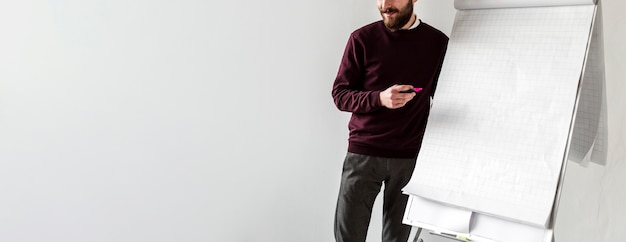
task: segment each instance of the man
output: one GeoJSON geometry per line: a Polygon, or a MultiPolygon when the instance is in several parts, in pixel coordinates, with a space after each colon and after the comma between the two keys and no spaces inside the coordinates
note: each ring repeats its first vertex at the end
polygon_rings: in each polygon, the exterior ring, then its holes
{"type": "Polygon", "coordinates": [[[374,202],[384,182],[383,221],[382,242],[407,241],[410,233],[410,227],[401,223],[408,197],[400,191],[410,180],[425,129],[430,106],[430,99],[434,93],[449,38],[438,30],[420,21],[413,12],[413,6],[417,0],[377,0],[379,10],[383,19],[365,26],[352,33],[347,44],[332,91],[334,101],[339,110],[353,113],[349,125],[349,137],[348,152],[345,158],[335,217],[335,237],[338,242],[365,241],[374,202]],[[410,92],[414,88],[423,88],[418,93],[410,92]]]}

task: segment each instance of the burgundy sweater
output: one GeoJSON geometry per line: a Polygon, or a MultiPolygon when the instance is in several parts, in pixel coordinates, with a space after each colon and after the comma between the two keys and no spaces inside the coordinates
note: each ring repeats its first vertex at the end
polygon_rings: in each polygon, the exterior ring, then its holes
{"type": "Polygon", "coordinates": [[[350,36],[332,90],[333,99],[339,110],[352,113],[349,125],[349,139],[348,152],[379,157],[394,158],[415,158],[420,148],[429,113],[430,103],[429,98],[434,95],[435,89],[448,42],[448,36],[431,26],[422,22],[416,28],[392,32],[385,27],[382,21],[377,21],[353,32],[350,36]],[[398,109],[389,109],[381,105],[378,94],[394,84],[405,84],[424,89],[403,107],[398,109]]]}

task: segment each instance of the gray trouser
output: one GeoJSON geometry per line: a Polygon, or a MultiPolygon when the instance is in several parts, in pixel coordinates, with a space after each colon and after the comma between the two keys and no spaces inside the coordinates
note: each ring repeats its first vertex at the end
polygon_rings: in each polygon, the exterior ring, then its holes
{"type": "Polygon", "coordinates": [[[409,181],[415,166],[415,159],[396,159],[384,158],[348,153],[345,158],[335,216],[335,238],[337,242],[365,242],[374,203],[384,181],[383,214],[382,242],[407,242],[410,231],[410,226],[402,224],[402,219],[408,197],[400,191],[409,181]]]}

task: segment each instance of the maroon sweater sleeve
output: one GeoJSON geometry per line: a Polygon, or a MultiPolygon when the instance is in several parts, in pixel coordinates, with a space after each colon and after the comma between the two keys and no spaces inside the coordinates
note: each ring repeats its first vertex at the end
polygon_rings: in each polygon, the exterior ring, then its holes
{"type": "Polygon", "coordinates": [[[343,55],[336,79],[333,86],[332,93],[335,104],[339,110],[354,113],[366,113],[375,111],[382,108],[379,96],[381,90],[363,90],[364,74],[363,72],[364,68],[363,58],[364,52],[363,47],[355,37],[354,34],[351,34],[343,55]]]}

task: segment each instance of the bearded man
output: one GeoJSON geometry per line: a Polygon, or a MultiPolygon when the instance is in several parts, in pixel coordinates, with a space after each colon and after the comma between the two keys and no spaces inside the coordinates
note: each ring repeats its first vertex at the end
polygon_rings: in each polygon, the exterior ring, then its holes
{"type": "Polygon", "coordinates": [[[348,151],[344,160],[340,187],[335,216],[335,238],[337,242],[365,242],[374,202],[384,183],[382,242],[407,242],[411,227],[401,223],[408,198],[401,190],[409,181],[414,169],[426,125],[430,107],[430,101],[434,94],[449,38],[440,31],[418,19],[413,10],[416,0],[377,0],[378,8],[382,16],[382,20],[369,24],[354,31],[349,37],[332,90],[332,95],[335,104],[339,110],[352,113],[349,123],[348,151]]]}

